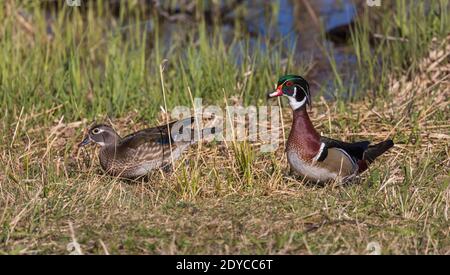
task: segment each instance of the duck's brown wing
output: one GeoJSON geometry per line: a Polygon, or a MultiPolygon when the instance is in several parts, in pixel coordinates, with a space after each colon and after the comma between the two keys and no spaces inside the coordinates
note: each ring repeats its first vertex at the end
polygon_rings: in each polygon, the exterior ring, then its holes
{"type": "Polygon", "coordinates": [[[168,124],[142,130],[124,137],[118,146],[118,153],[125,152],[127,156],[134,156],[134,158],[149,160],[159,159],[168,157],[171,151],[175,150],[179,145],[187,143],[176,138],[179,131],[181,134],[183,131],[183,127],[189,127],[194,118],[189,118],[178,121],[173,121],[168,124]]]}
{"type": "Polygon", "coordinates": [[[193,117],[185,119],[178,121],[173,121],[167,124],[161,125],[151,128],[144,129],[124,137],[122,140],[120,145],[130,148],[136,148],[140,146],[145,143],[153,143],[161,145],[168,145],[171,143],[175,143],[173,134],[181,133],[183,131],[183,127],[189,127],[192,123],[194,118],[193,117]],[[173,129],[176,124],[177,128],[173,129]]]}
{"type": "Polygon", "coordinates": [[[173,141],[168,133],[167,129],[160,127],[155,127],[136,132],[125,137],[121,141],[119,146],[129,148],[135,149],[141,146],[146,143],[152,143],[161,145],[168,144],[173,141]]]}

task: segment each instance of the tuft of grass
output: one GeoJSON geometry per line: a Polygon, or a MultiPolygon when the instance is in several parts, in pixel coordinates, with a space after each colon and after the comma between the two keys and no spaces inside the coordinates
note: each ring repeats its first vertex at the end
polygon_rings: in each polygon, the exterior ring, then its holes
{"type": "Polygon", "coordinates": [[[255,158],[255,154],[252,147],[246,142],[241,142],[237,143],[233,143],[233,150],[236,162],[236,165],[238,169],[239,173],[243,180],[240,184],[242,184],[250,188],[254,187],[253,186],[253,180],[255,171],[253,171],[253,163],[255,158]]]}

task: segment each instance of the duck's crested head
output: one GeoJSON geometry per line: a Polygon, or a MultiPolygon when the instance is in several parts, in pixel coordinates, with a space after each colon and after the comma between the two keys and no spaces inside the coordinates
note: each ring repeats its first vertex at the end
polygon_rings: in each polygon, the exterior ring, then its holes
{"type": "Polygon", "coordinates": [[[112,127],[108,125],[104,124],[96,124],[90,128],[87,135],[83,141],[78,145],[80,146],[84,146],[89,144],[93,142],[103,147],[104,146],[113,145],[117,144],[120,139],[120,137],[112,127]]]}
{"type": "Polygon", "coordinates": [[[309,84],[302,76],[295,75],[289,74],[291,75],[285,75],[279,78],[276,90],[268,94],[268,98],[272,98],[282,96],[287,96],[292,109],[296,110],[306,105],[311,105],[311,96],[310,91],[309,84]]]}

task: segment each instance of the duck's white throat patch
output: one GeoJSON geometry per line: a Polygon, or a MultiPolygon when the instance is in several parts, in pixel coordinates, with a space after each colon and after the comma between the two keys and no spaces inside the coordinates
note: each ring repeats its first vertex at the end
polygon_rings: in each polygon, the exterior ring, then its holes
{"type": "Polygon", "coordinates": [[[306,94],[303,100],[299,102],[296,100],[297,88],[298,87],[294,87],[294,93],[293,95],[288,97],[289,101],[289,103],[292,109],[295,110],[299,109],[301,107],[306,103],[307,99],[306,94]]]}

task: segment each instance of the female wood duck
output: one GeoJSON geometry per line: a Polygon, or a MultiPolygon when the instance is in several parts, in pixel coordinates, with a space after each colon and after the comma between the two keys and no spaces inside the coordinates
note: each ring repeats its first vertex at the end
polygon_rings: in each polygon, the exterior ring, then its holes
{"type": "MultiPolygon", "coordinates": [[[[177,121],[151,128],[138,131],[125,137],[121,138],[111,126],[100,124],[91,127],[86,137],[78,146],[84,146],[92,142],[100,146],[99,158],[102,169],[111,175],[126,178],[137,178],[148,174],[152,170],[169,166],[171,162],[177,160],[181,155],[190,145],[194,143],[194,131],[191,126],[195,118],[189,118],[183,120],[177,121]]],[[[208,128],[201,131],[202,135],[215,134],[215,128],[208,128]]]]}
{"type": "Polygon", "coordinates": [[[287,159],[293,171],[312,181],[319,182],[336,181],[345,181],[350,179],[367,169],[370,164],[379,156],[395,145],[392,140],[387,140],[377,144],[371,145],[369,141],[363,141],[352,143],[348,143],[321,136],[315,129],[307,113],[306,106],[311,104],[311,97],[308,82],[300,76],[294,75],[287,75],[280,78],[278,82],[276,91],[268,93],[268,98],[272,98],[280,96],[286,96],[293,111],[293,119],[292,128],[286,146],[287,159]]]}

